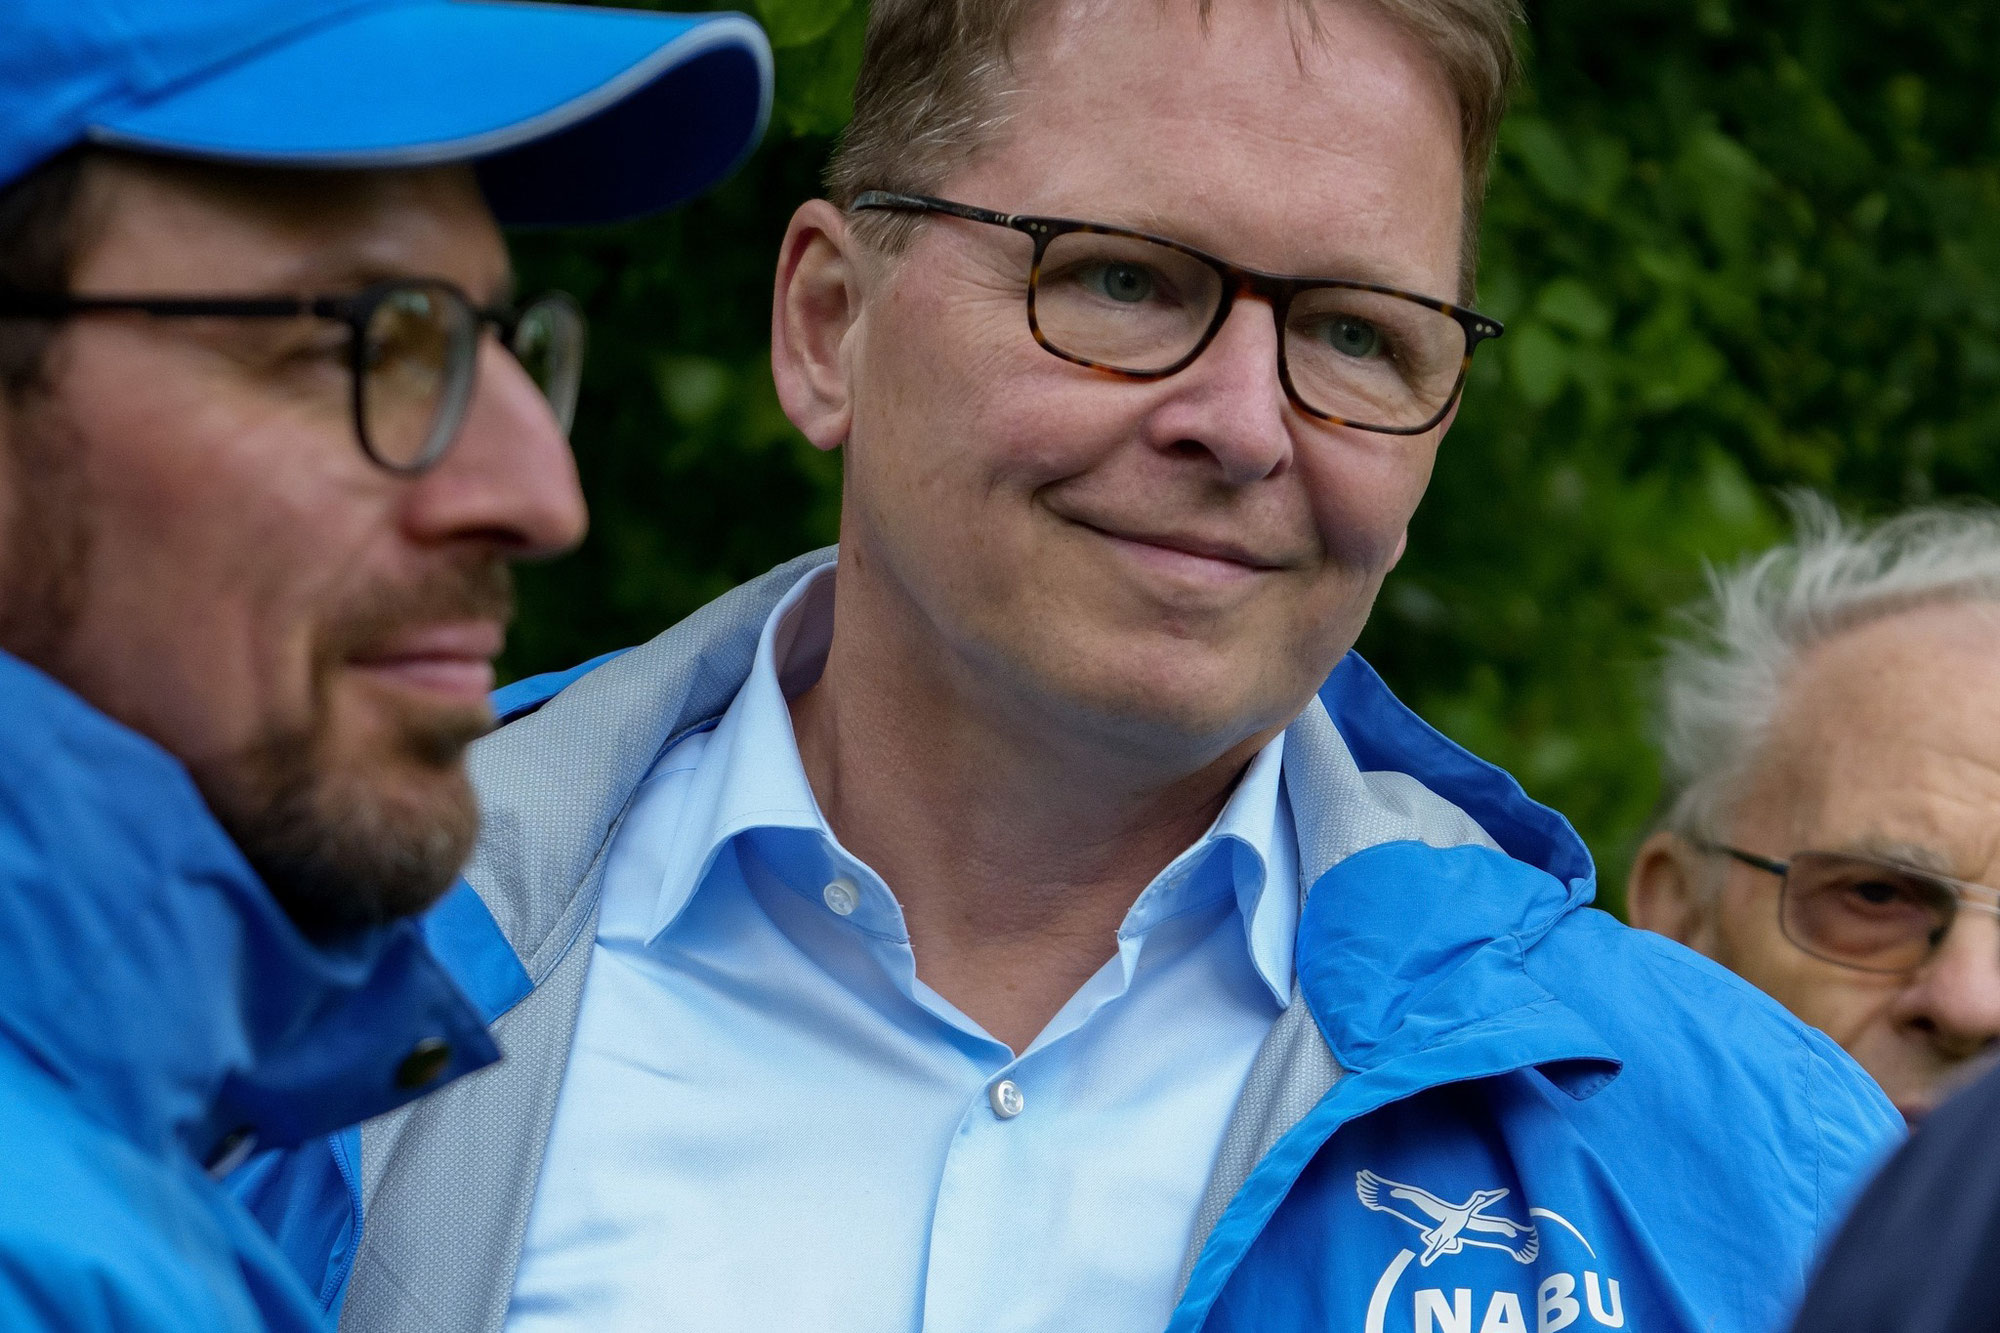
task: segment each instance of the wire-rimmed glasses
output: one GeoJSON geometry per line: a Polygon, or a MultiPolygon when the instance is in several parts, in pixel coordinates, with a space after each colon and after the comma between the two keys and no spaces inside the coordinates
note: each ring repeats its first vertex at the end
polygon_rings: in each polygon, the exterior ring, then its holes
{"type": "Polygon", "coordinates": [[[1246,292],[1270,302],[1278,328],[1278,369],[1285,394],[1300,411],[1320,420],[1381,433],[1416,436],[1437,426],[1458,397],[1475,348],[1504,332],[1500,322],[1450,302],[1366,281],[1274,275],[1244,268],[1163,236],[1072,219],[1002,213],[929,196],[867,190],[854,200],[852,209],[936,213],[1020,231],[1035,243],[1026,296],[1030,331],[1042,348],[1067,361],[1134,379],[1161,379],[1183,370],[1201,355],[1225,323],[1237,296],[1246,292]]]}
{"type": "Polygon", "coordinates": [[[354,426],[362,449],[378,465],[398,474],[415,475],[436,464],[457,436],[473,396],[480,339],[485,328],[492,327],[544,394],[559,425],[566,434],[572,423],[580,385],[585,338],[583,313],[566,293],[548,293],[519,308],[480,308],[456,285],[440,279],[407,279],[382,282],[350,294],[294,296],[154,296],[0,293],[0,316],[57,319],[100,312],[127,312],[167,318],[318,318],[344,323],[348,328],[354,426]]]}
{"type": "Polygon", "coordinates": [[[1812,957],[1868,972],[1906,975],[1919,969],[1935,952],[1962,908],[2000,916],[2000,890],[1955,879],[1890,860],[1848,853],[1805,851],[1783,861],[1722,844],[1696,841],[1701,850],[1731,858],[1780,878],[1780,926],[1786,938],[1812,957]]]}

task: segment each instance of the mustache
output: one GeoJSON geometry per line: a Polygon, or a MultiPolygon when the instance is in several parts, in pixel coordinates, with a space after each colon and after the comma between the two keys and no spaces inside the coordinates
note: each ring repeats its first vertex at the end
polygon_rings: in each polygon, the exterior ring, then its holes
{"type": "Polygon", "coordinates": [[[383,646],[410,629],[442,622],[488,619],[506,626],[513,618],[515,603],[512,571],[505,560],[490,556],[467,556],[424,580],[407,584],[375,587],[331,621],[323,641],[322,666],[330,667],[383,646]]]}

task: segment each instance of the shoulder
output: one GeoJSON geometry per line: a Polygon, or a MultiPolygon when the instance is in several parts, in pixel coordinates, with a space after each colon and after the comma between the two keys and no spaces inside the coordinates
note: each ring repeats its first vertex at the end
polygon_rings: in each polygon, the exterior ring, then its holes
{"type": "Polygon", "coordinates": [[[229,1233],[203,1195],[206,1182],[190,1165],[152,1157],[42,1088],[17,1068],[0,1063],[0,1129],[9,1149],[0,1155],[0,1328],[226,1330],[261,1326],[237,1265],[229,1233]]]}
{"type": "Polygon", "coordinates": [[[1986,1327],[2000,1290],[2000,1156],[1991,1151],[1995,1122],[2000,1119],[2000,1075],[1990,1075],[1937,1110],[1865,1191],[1823,1261],[1800,1316],[1799,1329],[1888,1333],[1906,1330],[1986,1327]]]}
{"type": "Polygon", "coordinates": [[[1718,1171],[1712,1188],[1739,1192],[1775,1219],[1787,1214],[1802,1230],[1799,1241],[1817,1248],[1868,1173],[1903,1136],[1903,1122],[1879,1087],[1835,1043],[1726,969],[1663,936],[1625,926],[1601,911],[1586,909],[1569,914],[1525,955],[1530,977],[1588,1020],[1624,1063],[1620,1075],[1579,1111],[1648,1125],[1645,1135],[1626,1134],[1621,1150],[1641,1142],[1656,1160],[1673,1163],[1661,1186],[1671,1188],[1705,1162],[1718,1171]]]}

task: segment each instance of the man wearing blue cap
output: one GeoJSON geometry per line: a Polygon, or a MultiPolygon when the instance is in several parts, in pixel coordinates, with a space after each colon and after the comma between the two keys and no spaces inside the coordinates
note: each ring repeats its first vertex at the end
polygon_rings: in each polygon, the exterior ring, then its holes
{"type": "Polygon", "coordinates": [[[749,20],[443,0],[12,0],[0,13],[0,1134],[0,1328],[248,1330],[320,1328],[327,1300],[216,1180],[262,1149],[298,1144],[389,1109],[495,1058],[479,975],[449,976],[412,922],[454,879],[478,824],[462,753],[493,719],[486,698],[509,609],[508,561],[562,552],[581,537],[586,516],[564,435],[576,397],[584,331],[575,305],[557,294],[514,305],[497,223],[578,224],[638,216],[680,201],[726,175],[760,135],[770,96],[769,47],[749,20]]]}

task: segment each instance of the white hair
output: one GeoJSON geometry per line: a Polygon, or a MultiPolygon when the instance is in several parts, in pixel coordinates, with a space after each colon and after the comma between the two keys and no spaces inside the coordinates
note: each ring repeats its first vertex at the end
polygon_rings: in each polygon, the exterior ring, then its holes
{"type": "Polygon", "coordinates": [[[1726,818],[1761,750],[1790,673],[1804,653],[1839,632],[1920,607],[1961,602],[2000,602],[2000,510],[1984,504],[1917,508],[1870,527],[1846,523],[1826,498],[1801,490],[1785,497],[1796,523],[1796,537],[1727,571],[1708,568],[1709,597],[1682,612],[1689,631],[1668,642],[1662,684],[1665,801],[1661,826],[1689,837],[1722,838],[1726,818]]]}

